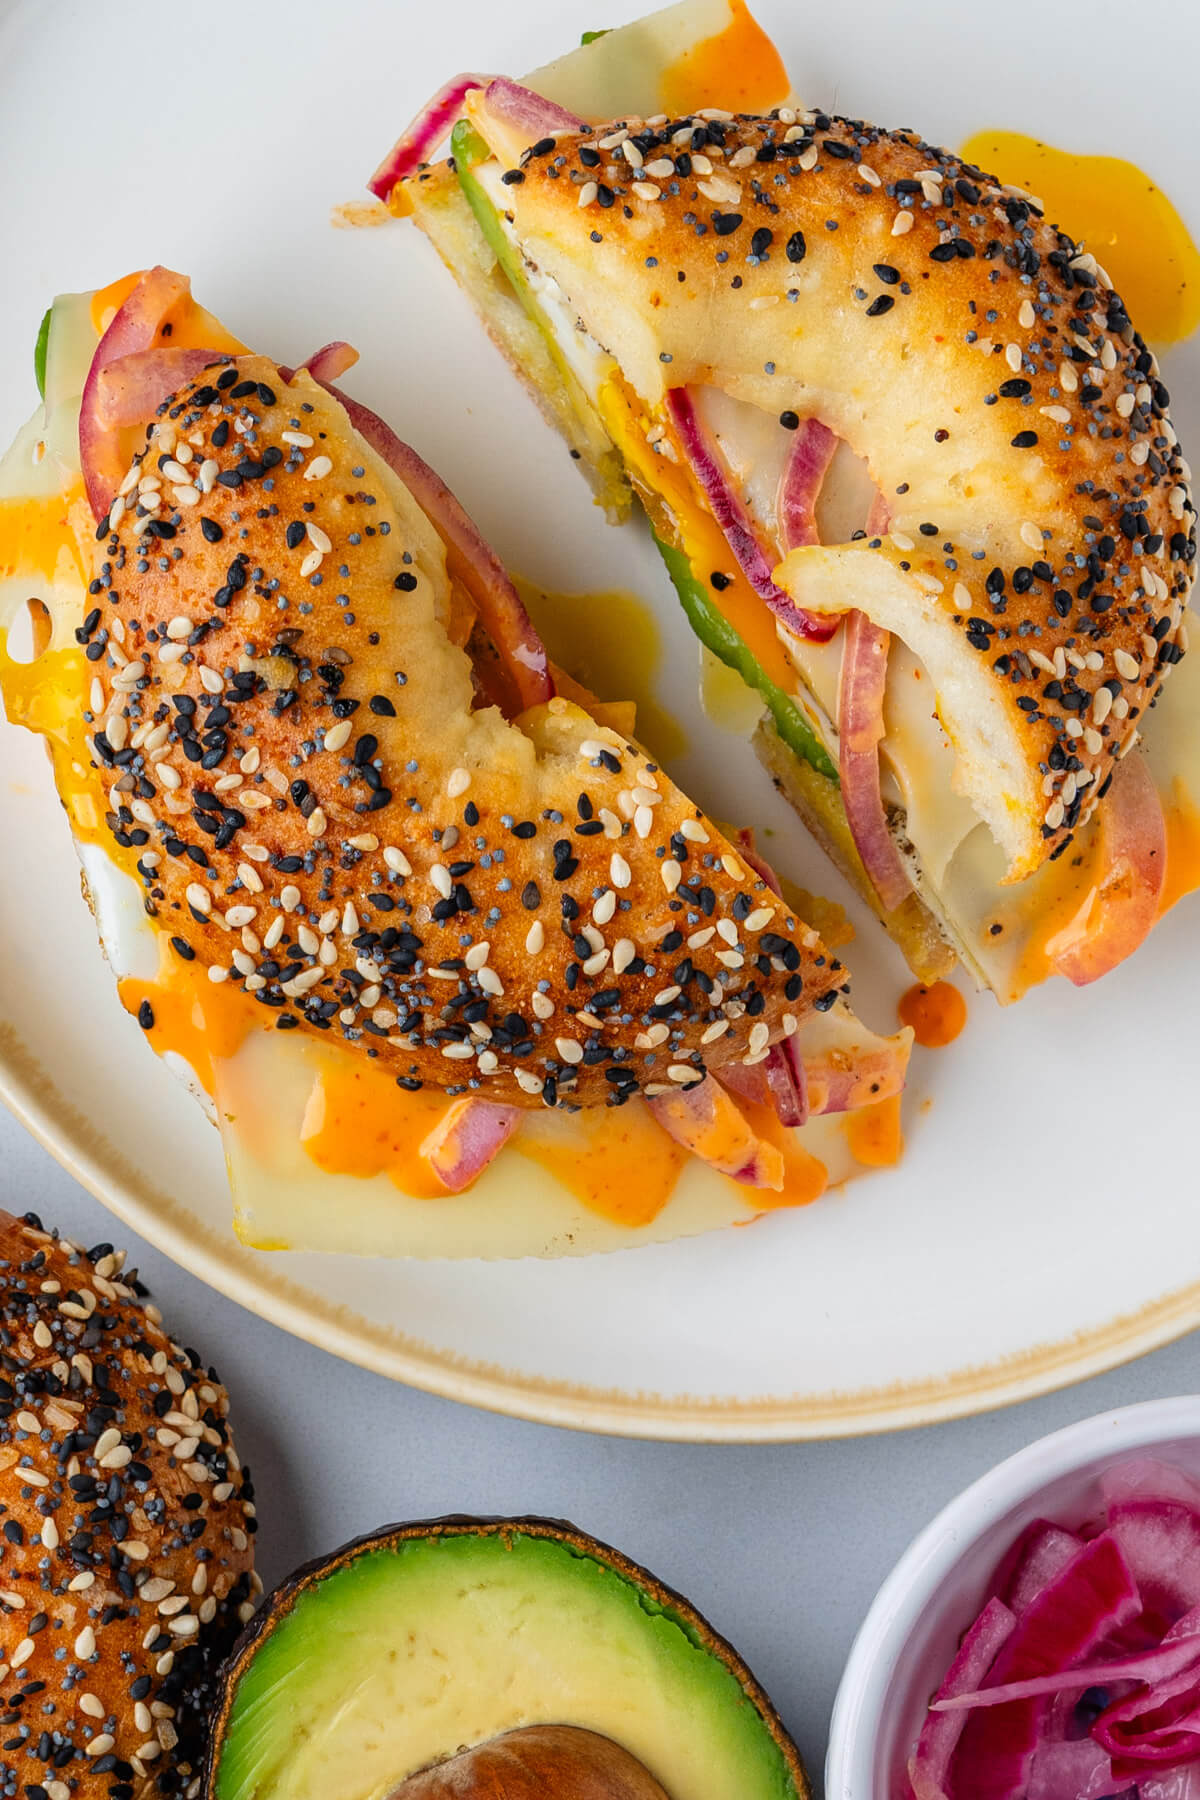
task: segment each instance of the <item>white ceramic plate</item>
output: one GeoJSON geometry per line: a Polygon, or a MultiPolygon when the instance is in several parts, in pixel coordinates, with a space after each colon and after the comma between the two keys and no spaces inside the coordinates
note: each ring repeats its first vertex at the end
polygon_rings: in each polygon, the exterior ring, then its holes
{"type": "MultiPolygon", "coordinates": [[[[1194,902],[1176,909],[1134,963],[1082,994],[1055,982],[1007,1014],[980,998],[954,1051],[915,1058],[903,1166],[748,1230],[577,1262],[434,1265],[249,1253],[234,1243],[218,1138],[121,1009],[96,947],[39,744],[0,726],[0,1080],[6,1099],[62,1161],[130,1226],[253,1310],[346,1357],[441,1393],[552,1422],[664,1437],[750,1439],[820,1436],[930,1421],[1025,1396],[1144,1351],[1200,1321],[1200,1192],[1194,1152],[1200,971],[1194,902]]],[[[612,531],[415,231],[331,231],[330,207],[350,198],[424,95],[460,66],[521,72],[597,27],[635,16],[639,0],[458,0],[436,7],[394,0],[265,0],[203,9],[0,1],[0,242],[0,436],[7,439],[33,405],[31,346],[47,299],[157,260],[191,272],[196,293],[247,339],[289,361],[334,335],[352,339],[364,357],[348,381],[441,469],[511,566],[550,589],[632,587],[655,604],[665,641],[662,693],[692,739],[676,770],[710,811],[771,829],[771,855],[806,884],[837,893],[839,883],[772,796],[747,744],[704,725],[696,701],[696,649],[647,542],[634,530],[612,531]]],[[[988,124],[1037,132],[1078,150],[1130,150],[1200,229],[1200,154],[1193,95],[1200,17],[1168,0],[1143,0],[1135,28],[1079,30],[1070,9],[1010,0],[1003,28],[946,0],[868,0],[806,18],[785,0],[762,0],[759,10],[812,99],[953,143],[988,124]]],[[[907,976],[876,928],[852,907],[862,935],[852,952],[859,1009],[885,1030],[907,976]]],[[[1200,347],[1195,340],[1165,362],[1183,441],[1200,442],[1200,347]]]]}

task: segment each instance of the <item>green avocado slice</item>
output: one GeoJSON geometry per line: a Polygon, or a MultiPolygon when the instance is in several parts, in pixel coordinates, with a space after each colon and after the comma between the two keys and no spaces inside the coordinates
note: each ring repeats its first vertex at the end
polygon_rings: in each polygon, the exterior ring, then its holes
{"type": "Polygon", "coordinates": [[[655,543],[666,566],[693,631],[708,648],[762,696],[780,738],[796,754],[837,785],[837,769],[796,702],[772,681],[740,635],[711,601],[702,583],[696,578],[684,553],[653,534],[655,543]]]}
{"type": "Polygon", "coordinates": [[[809,1789],[799,1757],[769,1702],[736,1653],[683,1600],[618,1553],[556,1521],[453,1519],[387,1529],[302,1572],[270,1596],[226,1672],[207,1775],[207,1800],[387,1800],[411,1774],[506,1733],[539,1725],[578,1726],[619,1744],[677,1800],[807,1800],[809,1789]]]}
{"type": "Polygon", "coordinates": [[[34,351],[34,367],[35,377],[40,397],[44,400],[45,390],[47,355],[53,309],[53,305],[46,309],[40,324],[34,351]]]}

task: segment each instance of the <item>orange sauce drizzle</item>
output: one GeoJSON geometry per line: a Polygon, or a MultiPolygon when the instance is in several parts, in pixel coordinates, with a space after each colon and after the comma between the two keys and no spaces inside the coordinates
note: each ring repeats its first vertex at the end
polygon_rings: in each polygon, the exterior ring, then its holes
{"type": "MultiPolygon", "coordinates": [[[[733,560],[725,538],[686,467],[655,455],[647,442],[638,401],[619,373],[613,372],[601,394],[601,412],[627,462],[640,478],[648,498],[660,494],[667,512],[673,516],[694,575],[705,588],[706,596],[734,627],[771,680],[789,694],[795,687],[795,675],[777,635],[774,614],[759,598],[733,560]],[[709,584],[709,573],[721,569],[729,578],[729,584],[719,592],[709,584]]],[[[657,520],[663,507],[652,507],[651,518],[657,520]]]]}
{"type": "Polygon", "coordinates": [[[590,1210],[616,1224],[634,1228],[652,1223],[667,1205],[689,1155],[659,1127],[646,1107],[635,1100],[618,1109],[600,1109],[598,1114],[531,1113],[512,1142],[521,1154],[538,1163],[590,1210]]]}
{"type": "Polygon", "coordinates": [[[951,983],[939,980],[927,986],[919,983],[908,989],[898,1002],[898,1015],[901,1023],[912,1028],[916,1042],[924,1048],[944,1048],[959,1036],[966,1022],[967,1006],[961,991],[951,983]]]}
{"type": "Polygon", "coordinates": [[[859,1163],[869,1167],[889,1167],[899,1163],[904,1147],[901,1117],[901,1096],[898,1094],[846,1115],[845,1125],[847,1138],[852,1154],[859,1163]]]}
{"type": "Polygon", "coordinates": [[[1169,797],[1164,794],[1164,814],[1167,830],[1167,854],[1164,884],[1159,906],[1160,918],[1180,899],[1200,887],[1200,809],[1187,792],[1180,780],[1176,777],[1169,797]]]}
{"type": "Polygon", "coordinates": [[[1185,339],[1200,323],[1200,254],[1176,208],[1159,187],[1134,164],[1116,157],[1070,153],[1023,134],[989,130],[972,135],[962,147],[963,157],[1034,195],[1044,204],[1047,219],[1079,238],[1110,276],[1140,332],[1153,343],[1167,344],[1185,339]]]}
{"type": "Polygon", "coordinates": [[[706,106],[749,112],[764,112],[788,99],[791,83],[777,48],[748,10],[744,0],[730,0],[730,21],[723,30],[687,48],[662,74],[660,92],[661,108],[674,116],[684,115],[706,106]]]}
{"type": "Polygon", "coordinates": [[[314,1080],[301,1127],[300,1140],[311,1161],[328,1173],[367,1177],[385,1174],[408,1196],[423,1199],[446,1197],[447,1191],[420,1151],[427,1136],[451,1104],[438,1090],[405,1091],[384,1073],[346,1057],[324,1061],[314,1080]]]}
{"type": "Polygon", "coordinates": [[[214,1058],[231,1058],[255,1023],[252,1003],[238,988],[209,980],[204,964],[182,962],[164,947],[162,969],[152,982],[127,976],[118,982],[118,994],[127,1011],[136,1017],[143,1005],[149,1004],[153,1020],[145,1034],[159,1056],[173,1051],[189,1065],[209,1096],[215,1095],[214,1058]]]}
{"type": "Polygon", "coordinates": [[[825,1164],[803,1146],[797,1131],[783,1126],[773,1108],[760,1106],[739,1097],[737,1106],[759,1137],[774,1145],[782,1154],[784,1166],[783,1186],[779,1191],[734,1184],[740,1198],[758,1213],[811,1204],[822,1196],[828,1184],[828,1173],[825,1164]]]}

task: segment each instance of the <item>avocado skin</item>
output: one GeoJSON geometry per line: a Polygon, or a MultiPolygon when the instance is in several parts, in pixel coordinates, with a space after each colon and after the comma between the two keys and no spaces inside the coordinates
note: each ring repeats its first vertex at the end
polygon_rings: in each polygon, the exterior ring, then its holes
{"type": "Polygon", "coordinates": [[[813,1800],[812,1791],[801,1757],[772,1702],[737,1652],[686,1599],[615,1548],[587,1535],[571,1522],[532,1515],[511,1517],[452,1514],[433,1519],[388,1525],[353,1539],[331,1554],[308,1561],[265,1596],[259,1608],[238,1639],[220,1675],[219,1697],[212,1717],[203,1785],[204,1800],[217,1800],[217,1771],[239,1684],[259,1646],[306,1592],[363,1554],[415,1540],[511,1534],[551,1540],[605,1566],[643,1592],[699,1646],[715,1657],[732,1673],[762,1721],[786,1765],[797,1800],[813,1800]]]}

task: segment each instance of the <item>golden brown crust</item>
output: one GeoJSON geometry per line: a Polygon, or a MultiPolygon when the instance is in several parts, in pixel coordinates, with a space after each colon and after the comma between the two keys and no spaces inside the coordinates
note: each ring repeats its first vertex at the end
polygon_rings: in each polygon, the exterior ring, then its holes
{"type": "Polygon", "coordinates": [[[252,1573],[255,1508],[227,1426],[228,1398],[214,1373],[169,1338],[121,1255],[105,1244],[89,1254],[45,1231],[32,1214],[21,1220],[0,1212],[4,1355],[0,1391],[0,1603],[7,1774],[31,1800],[117,1800],[186,1790],[201,1768],[204,1732],[215,1694],[215,1675],[260,1591],[252,1573]]]}
{"type": "Polygon", "coordinates": [[[1094,259],[1046,221],[1032,201],[908,132],[889,133],[857,121],[785,112],[762,119],[706,114],[649,127],[636,120],[558,139],[506,177],[508,211],[525,254],[551,275],[651,409],[669,386],[711,383],[777,413],[820,417],[866,457],[891,512],[891,536],[841,552],[797,551],[791,573],[813,570],[850,605],[865,559],[885,559],[912,602],[954,633],[961,680],[1017,747],[1028,777],[1021,801],[1023,842],[1010,844],[1015,875],[1061,850],[1137,734],[1166,667],[1180,655],[1179,622],[1193,578],[1195,516],[1159,370],[1094,259]],[[623,153],[631,134],[636,169],[623,153]]]}
{"type": "Polygon", "coordinates": [[[842,969],[642,751],[561,698],[508,724],[494,708],[475,709],[469,659],[450,643],[443,621],[449,591],[440,539],[409,493],[351,428],[340,403],[302,374],[289,383],[263,358],[243,357],[210,370],[161,411],[155,434],[99,539],[88,727],[118,844],[136,850],[150,905],[173,944],[252,993],[278,1023],[343,1035],[402,1080],[524,1105],[562,1098],[594,1105],[699,1076],[707,1064],[760,1052],[842,980],[842,969]]]}

